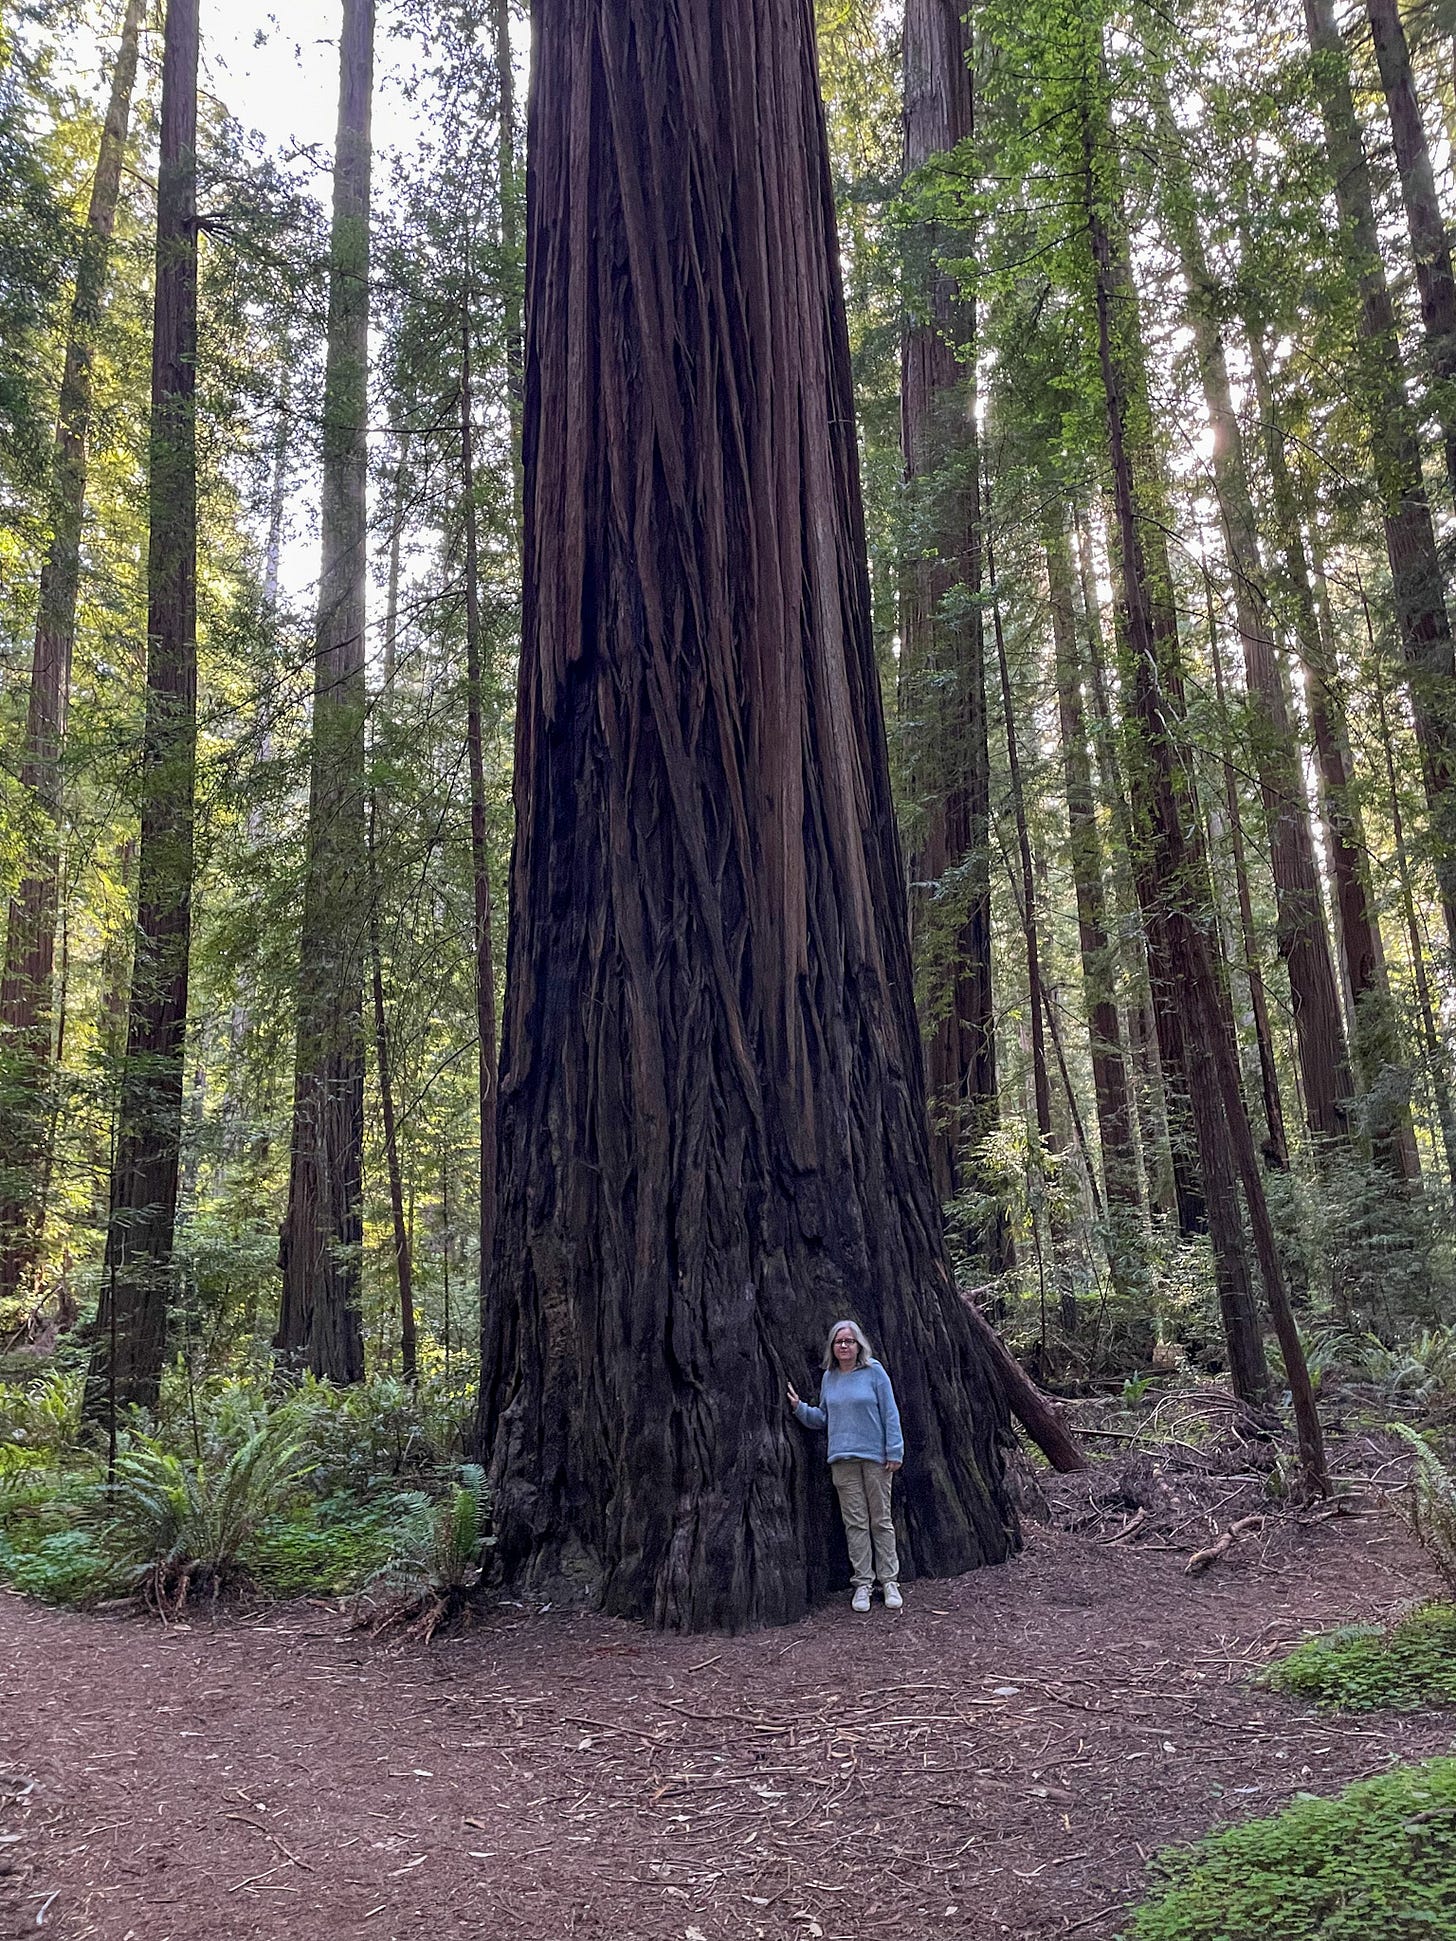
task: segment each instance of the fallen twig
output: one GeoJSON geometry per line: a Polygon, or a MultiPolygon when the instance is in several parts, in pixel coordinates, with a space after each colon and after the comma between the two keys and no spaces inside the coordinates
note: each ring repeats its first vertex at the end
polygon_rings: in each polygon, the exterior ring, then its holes
{"type": "Polygon", "coordinates": [[[1184,1574],[1190,1576],[1199,1575],[1227,1552],[1240,1534],[1253,1528],[1262,1526],[1265,1518],[1260,1514],[1252,1514],[1235,1520],[1215,1542],[1193,1554],[1186,1565],[1184,1574]]]}

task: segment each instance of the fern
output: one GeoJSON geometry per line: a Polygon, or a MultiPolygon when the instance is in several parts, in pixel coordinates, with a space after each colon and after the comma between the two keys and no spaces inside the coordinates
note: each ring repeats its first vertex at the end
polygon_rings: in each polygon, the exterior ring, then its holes
{"type": "Polygon", "coordinates": [[[376,1634],[395,1628],[427,1642],[439,1627],[458,1621],[483,1574],[485,1552],[491,1540],[486,1533],[485,1472],[476,1464],[463,1465],[458,1483],[413,1532],[369,1588],[361,1605],[360,1622],[376,1634]]]}
{"type": "Polygon", "coordinates": [[[120,1457],[114,1480],[93,1492],[93,1513],[101,1524],[100,1543],[127,1583],[161,1614],[177,1613],[196,1589],[209,1589],[214,1598],[246,1580],[245,1554],[260,1529],[310,1471],[298,1446],[265,1424],[217,1465],[186,1459],[143,1440],[120,1457]]]}
{"type": "Polygon", "coordinates": [[[1456,1476],[1427,1437],[1400,1423],[1388,1426],[1412,1447],[1415,1458],[1406,1513],[1414,1535],[1432,1558],[1449,1584],[1456,1590],[1456,1476]]]}

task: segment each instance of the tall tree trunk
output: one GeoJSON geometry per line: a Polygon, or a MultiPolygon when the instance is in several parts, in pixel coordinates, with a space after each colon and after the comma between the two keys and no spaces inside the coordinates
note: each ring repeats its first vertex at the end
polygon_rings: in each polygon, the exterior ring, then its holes
{"type": "Polygon", "coordinates": [[[365,646],[367,557],[367,384],[373,0],[343,0],[323,423],[322,556],[316,638],[306,873],[297,994],[297,1035],[289,1199],[281,1237],[282,1298],[275,1347],[286,1365],[345,1383],[363,1379],[365,1354],[360,1316],[364,1086],[363,997],[368,898],[365,828],[365,646]]]}
{"type": "MultiPolygon", "coordinates": [[[[1185,1238],[1204,1232],[1210,1223],[1193,1119],[1184,1024],[1167,989],[1156,976],[1144,933],[1141,945],[1140,980],[1145,986],[1152,1036],[1144,1039],[1149,1057],[1148,1090],[1157,1095],[1154,1110],[1166,1142],[1178,1228],[1185,1238]]],[[[1104,644],[1092,577],[1089,536],[1079,527],[1084,607],[1088,623],[1089,671],[1098,726],[1098,753],[1119,839],[1119,850],[1130,868],[1135,849],[1133,816],[1117,749],[1117,732],[1108,689],[1104,644]]],[[[1109,545],[1114,581],[1122,578],[1115,545],[1109,545]]],[[[1129,887],[1129,915],[1137,909],[1136,889],[1129,887]]],[[[1109,511],[1109,524],[1115,529],[1115,513],[1109,511]]],[[[1126,590],[1119,605],[1126,612],[1126,590]]]]}
{"type": "MultiPolygon", "coordinates": [[[[1226,1149],[1239,1178],[1263,1286],[1283,1355],[1295,1413],[1303,1474],[1310,1489],[1327,1494],[1329,1481],[1321,1428],[1304,1352],[1288,1295],[1242,1091],[1232,1020],[1212,959],[1204,920],[1210,901],[1206,859],[1189,836],[1188,798],[1192,787],[1181,745],[1182,681],[1177,615],[1163,523],[1144,516],[1138,497],[1151,483],[1138,477],[1139,450],[1128,427],[1148,421],[1136,308],[1126,254],[1113,241],[1104,199],[1110,119],[1100,58],[1083,102],[1084,204],[1093,276],[1097,336],[1127,610],[1126,693],[1130,710],[1131,797],[1140,837],[1133,860],[1149,941],[1149,956],[1189,1024],[1187,1043],[1194,1119],[1206,1185],[1226,1149]]],[[[1262,1339],[1251,1304],[1224,1301],[1225,1330],[1235,1391],[1248,1398],[1267,1388],[1262,1339]]]]}
{"type": "Polygon", "coordinates": [[[1414,83],[1410,52],[1397,0],[1366,0],[1367,13],[1389,116],[1420,301],[1426,353],[1433,382],[1432,407],[1441,426],[1448,483],[1456,498],[1456,288],[1449,239],[1438,195],[1431,155],[1414,83]]]}
{"type": "Polygon", "coordinates": [[[1150,75],[1164,183],[1163,206],[1178,250],[1212,437],[1211,463],[1245,664],[1251,719],[1250,742],[1262,797],[1275,892],[1278,948],[1288,970],[1306,1118],[1317,1140],[1341,1139],[1349,1132],[1348,1102],[1354,1090],[1311,833],[1300,755],[1290,715],[1287,685],[1259,552],[1258,532],[1223,340],[1221,294],[1200,231],[1184,147],[1161,74],[1150,75]]]}
{"type": "MultiPolygon", "coordinates": [[[[1311,736],[1320,776],[1320,799],[1331,865],[1334,909],[1350,1003],[1352,1048],[1363,1092],[1384,1102],[1390,1091],[1383,1074],[1402,1063],[1399,1029],[1389,987],[1379,920],[1370,896],[1366,843],[1349,754],[1334,637],[1324,618],[1303,537],[1300,500],[1278,416],[1261,321],[1246,309],[1243,320],[1264,434],[1264,448],[1272,491],[1272,514],[1287,606],[1287,635],[1294,641],[1303,667],[1311,736]]],[[[1402,1180],[1419,1180],[1420,1165],[1408,1108],[1393,1102],[1374,1111],[1369,1127],[1374,1155],[1402,1180]]]]}
{"type": "MultiPolygon", "coordinates": [[[[1132,829],[1106,676],[1104,637],[1089,526],[1074,495],[1072,509],[1088,673],[1095,728],[1094,744],[1104,800],[1110,808],[1116,839],[1110,852],[1117,921],[1124,938],[1124,962],[1132,993],[1128,1009],[1129,1037],[1138,1082],[1133,1092],[1149,1206],[1161,1214],[1173,1213],[1184,1238],[1205,1231],[1206,1211],[1192,1134],[1186,1080],[1180,1064],[1165,1069],[1152,999],[1151,980],[1135,891],[1131,884],[1132,829]]],[[[1116,578],[1115,548],[1111,571],[1116,578]]]]}
{"type": "Polygon", "coordinates": [[[1205,572],[1208,639],[1220,733],[1222,782],[1239,918],[1243,968],[1248,985],[1255,1030],[1266,1131],[1263,1152],[1266,1163],[1282,1171],[1288,1169],[1289,1156],[1268,1005],[1255,927],[1233,751],[1219,637],[1211,581],[1205,572]]]}
{"type": "Polygon", "coordinates": [[[514,67],[510,34],[510,0],[492,0],[495,62],[498,88],[498,119],[497,142],[504,334],[507,394],[512,435],[512,456],[515,504],[519,515],[521,488],[520,459],[523,387],[522,305],[519,284],[519,172],[514,67]]]}
{"type": "Polygon", "coordinates": [[[52,533],[41,572],[20,783],[33,805],[37,829],[22,881],[10,902],[0,994],[0,1302],[17,1294],[34,1270],[45,1219],[47,1128],[53,1116],[52,988],[57,921],[62,809],[61,765],[75,630],[92,398],[92,357],[109,275],[110,255],[138,56],[142,0],[127,0],[77,267],[59,402],[51,507],[52,533]]]}
{"type": "Polygon", "coordinates": [[[790,1620],[844,1574],[821,1451],[784,1413],[783,1384],[815,1366],[827,1321],[852,1308],[883,1352],[917,1443],[903,1483],[905,1573],[939,1575],[1005,1556],[1016,1538],[1000,1475],[1007,1406],[945,1270],[929,1154],[898,845],[873,643],[838,248],[809,4],[556,0],[536,7],[528,241],[524,617],[516,754],[517,827],[500,1091],[500,1206],[483,1356],[482,1441],[491,1448],[498,1560],[510,1576],[566,1581],[614,1611],[694,1629],[790,1620]]]}
{"type": "Polygon", "coordinates": [[[465,565],[467,668],[467,744],[471,799],[470,835],[474,924],[473,947],[477,1030],[477,1080],[479,1123],[479,1261],[481,1313],[484,1317],[496,1221],[497,1193],[497,1071],[495,983],[484,764],[482,623],[479,590],[478,516],[475,491],[472,378],[469,305],[462,316],[462,351],[460,397],[460,444],[465,565]]]}
{"type": "MultiPolygon", "coordinates": [[[[1145,517],[1138,495],[1153,490],[1153,480],[1138,477],[1156,464],[1128,427],[1149,423],[1139,327],[1125,252],[1113,238],[1106,198],[1108,111],[1099,49],[1083,100],[1083,207],[1094,279],[1095,324],[1104,397],[1123,604],[1123,680],[1134,881],[1143,914],[1155,1013],[1186,1074],[1199,1162],[1204,1181],[1232,1381],[1245,1399],[1261,1398],[1267,1388],[1262,1339],[1247,1277],[1227,1170],[1237,1132],[1229,1125],[1217,1053],[1225,1049],[1237,1080],[1237,1062],[1222,990],[1212,963],[1206,929],[1212,899],[1206,859],[1190,839],[1192,786],[1180,740],[1182,694],[1176,609],[1162,523],[1145,517]]],[[[1236,1114],[1250,1153],[1253,1147],[1240,1094],[1236,1114]]]]}
{"type": "Polygon", "coordinates": [[[1355,379],[1368,423],[1375,489],[1381,503],[1397,620],[1414,711],[1449,951],[1456,951],[1456,665],[1433,524],[1422,473],[1418,424],[1408,391],[1393,307],[1382,261],[1368,167],[1350,85],[1348,65],[1331,0],[1303,0],[1347,270],[1359,290],[1360,316],[1355,379]]]}
{"type": "Polygon", "coordinates": [[[1436,1108],[1436,1120],[1441,1136],[1449,1182],[1456,1189],[1456,1110],[1452,1097],[1449,1056],[1438,1029],[1415,902],[1383,676],[1363,587],[1361,593],[1375,666],[1374,686],[1400,895],[1430,1081],[1436,1108]]]}
{"type": "MultiPolygon", "coordinates": [[[[986,523],[986,562],[989,581],[1012,806],[1017,837],[1020,883],[1018,898],[1027,967],[1029,1027],[1032,1054],[1033,1102],[1039,1149],[1035,1157],[1035,1178],[1044,1184],[1048,1159],[1058,1153],[1059,1143],[1053,1119],[1045,1037],[1045,1003],[1036,908],[1035,875],[1023,789],[1019,749],[994,550],[991,482],[988,470],[983,482],[986,523]]],[[[1072,1332],[1077,1324],[1076,1300],[1070,1284],[1058,1275],[1060,1320],[1065,1331],[1072,1332]]],[[[1061,1224],[1054,1213],[1047,1220],[1055,1269],[1059,1264],[1061,1224]]]]}
{"type": "Polygon", "coordinates": [[[1102,854],[1086,728],[1069,545],[1064,517],[1059,510],[1047,516],[1045,543],[1064,782],[1069,831],[1069,857],[1077,903],[1078,931],[1109,1235],[1109,1266],[1120,1290],[1128,1284],[1132,1235],[1141,1198],[1129,1092],[1117,1006],[1113,954],[1108,940],[1102,854]]]}
{"type": "MultiPolygon", "coordinates": [[[[922,802],[910,860],[913,929],[920,977],[936,1185],[943,1200],[967,1183],[965,1154],[1000,1121],[992,966],[989,751],[982,591],[984,538],[975,396],[976,307],[939,261],[953,239],[930,223],[915,230],[910,310],[902,336],[902,455],[908,484],[920,507],[925,539],[903,575],[901,609],[901,707],[914,721],[915,758],[909,791],[922,802]]],[[[913,171],[970,136],[974,119],[969,27],[956,0],[907,0],[904,39],[905,169],[913,171]]],[[[993,1275],[1009,1265],[1009,1233],[998,1217],[981,1236],[981,1263],[993,1275]]]]}
{"type": "Polygon", "coordinates": [[[417,1378],[417,1329],[413,1295],[412,1250],[406,1215],[393,1084],[393,1065],[384,987],[380,916],[380,888],[377,863],[377,796],[371,788],[368,815],[369,909],[369,939],[376,1061],[389,1188],[400,1319],[401,1366],[405,1382],[414,1383],[417,1378]]]}
{"type": "Polygon", "coordinates": [[[155,1406],[164,1363],[178,1188],[191,930],[196,716],[196,573],[197,517],[195,396],[197,343],[196,142],[199,0],[168,0],[163,57],[149,458],[148,641],[135,940],[110,1199],[103,1292],[88,1381],[89,1408],[117,1402],[155,1406]]]}

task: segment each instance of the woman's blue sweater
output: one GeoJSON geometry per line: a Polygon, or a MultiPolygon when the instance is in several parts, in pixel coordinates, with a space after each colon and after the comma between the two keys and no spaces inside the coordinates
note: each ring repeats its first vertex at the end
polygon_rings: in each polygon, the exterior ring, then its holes
{"type": "Polygon", "coordinates": [[[818,1407],[800,1401],[795,1412],[800,1422],[809,1427],[828,1427],[828,1462],[860,1458],[878,1463],[903,1462],[904,1448],[900,1419],[890,1380],[884,1368],[875,1360],[866,1366],[845,1372],[835,1368],[824,1372],[818,1407]]]}

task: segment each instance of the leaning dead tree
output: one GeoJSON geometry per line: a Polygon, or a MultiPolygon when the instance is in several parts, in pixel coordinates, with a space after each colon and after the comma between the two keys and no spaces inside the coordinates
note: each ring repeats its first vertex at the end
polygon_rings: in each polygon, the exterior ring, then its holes
{"type": "Polygon", "coordinates": [[[1016,1539],[1000,1473],[1006,1404],[944,1269],[869,603],[847,345],[810,0],[551,0],[533,16],[524,440],[525,594],[515,777],[517,827],[501,1070],[499,1222],[483,1335],[482,1440],[491,1453],[500,1565],[516,1579],[573,1584],[612,1611],[692,1629],[790,1620],[843,1575],[823,1453],[785,1414],[784,1381],[809,1382],[828,1322],[845,1312],[862,1319],[892,1372],[911,1439],[902,1492],[906,1574],[945,1574],[1004,1557],[1016,1539]]]}

